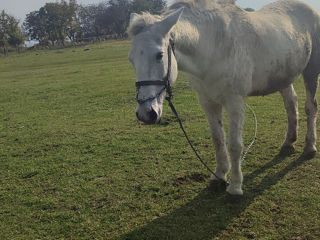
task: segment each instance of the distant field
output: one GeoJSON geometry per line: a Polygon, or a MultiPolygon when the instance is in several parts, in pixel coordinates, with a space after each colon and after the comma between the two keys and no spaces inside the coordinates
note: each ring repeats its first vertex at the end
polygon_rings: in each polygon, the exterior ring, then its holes
{"type": "MultiPolygon", "coordinates": [[[[187,144],[170,110],[165,106],[162,124],[154,126],[140,126],[135,117],[135,101],[134,72],[127,59],[130,46],[128,42],[107,42],[99,44],[61,50],[42,50],[12,55],[7,58],[0,58],[0,240],[19,239],[106,239],[110,240],[123,239],[174,239],[206,240],[211,239],[320,239],[320,161],[319,154],[311,160],[301,158],[304,142],[306,122],[304,111],[304,90],[302,78],[295,83],[300,102],[300,136],[296,145],[297,153],[285,158],[277,156],[286,131],[286,116],[280,94],[248,99],[248,103],[255,109],[258,119],[258,139],[243,164],[245,196],[234,201],[224,192],[215,192],[207,188],[209,174],[196,159],[187,144]]],[[[174,102],[196,147],[209,165],[214,168],[214,154],[207,121],[199,105],[195,92],[190,88],[185,75],[181,74],[174,88],[174,102]]],[[[244,140],[247,145],[252,138],[254,125],[252,114],[247,111],[244,140]]]]}

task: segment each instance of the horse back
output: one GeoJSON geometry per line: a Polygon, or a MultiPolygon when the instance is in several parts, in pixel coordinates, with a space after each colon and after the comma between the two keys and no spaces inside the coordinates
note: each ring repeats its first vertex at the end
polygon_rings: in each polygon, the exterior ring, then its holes
{"type": "Polygon", "coordinates": [[[247,95],[264,95],[272,93],[288,87],[308,66],[312,65],[314,70],[314,65],[320,63],[320,16],[317,12],[307,5],[298,1],[284,0],[266,6],[259,11],[248,14],[249,20],[249,25],[245,27],[251,36],[251,40],[247,41],[247,46],[252,64],[252,78],[251,89],[247,95]]]}

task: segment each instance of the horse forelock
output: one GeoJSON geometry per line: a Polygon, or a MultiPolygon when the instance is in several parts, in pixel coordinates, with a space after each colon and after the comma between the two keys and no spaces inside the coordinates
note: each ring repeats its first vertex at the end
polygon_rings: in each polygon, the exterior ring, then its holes
{"type": "Polygon", "coordinates": [[[133,37],[137,35],[143,31],[149,26],[153,25],[155,23],[160,21],[161,20],[161,16],[157,15],[153,15],[147,12],[143,12],[142,14],[138,15],[138,16],[134,21],[130,23],[127,31],[130,37],[133,37]]]}

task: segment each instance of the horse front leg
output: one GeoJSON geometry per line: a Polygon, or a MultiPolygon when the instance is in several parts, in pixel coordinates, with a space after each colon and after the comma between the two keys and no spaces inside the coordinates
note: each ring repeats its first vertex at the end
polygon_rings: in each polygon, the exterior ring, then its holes
{"type": "Polygon", "coordinates": [[[233,195],[243,195],[242,187],[243,177],[241,169],[241,163],[240,159],[243,147],[242,132],[244,120],[244,101],[243,97],[239,96],[233,96],[228,98],[225,105],[228,114],[229,120],[229,139],[228,144],[231,163],[231,180],[230,184],[227,189],[227,192],[233,195]]]}
{"type": "Polygon", "coordinates": [[[288,124],[286,138],[281,148],[281,153],[286,155],[290,154],[294,152],[294,149],[293,144],[297,139],[298,131],[297,133],[298,123],[298,99],[295,91],[292,84],[287,88],[280,91],[280,92],[282,96],[287,114],[288,124]]]}
{"type": "MultiPolygon", "coordinates": [[[[227,152],[225,137],[225,133],[223,128],[222,111],[222,106],[212,101],[207,99],[200,95],[199,97],[200,102],[208,118],[209,123],[211,132],[212,139],[214,144],[216,155],[216,163],[215,174],[221,179],[226,181],[227,177],[227,173],[229,172],[230,168],[230,164],[227,152]]],[[[212,174],[211,180],[214,185],[217,181],[216,177],[212,174]]]]}

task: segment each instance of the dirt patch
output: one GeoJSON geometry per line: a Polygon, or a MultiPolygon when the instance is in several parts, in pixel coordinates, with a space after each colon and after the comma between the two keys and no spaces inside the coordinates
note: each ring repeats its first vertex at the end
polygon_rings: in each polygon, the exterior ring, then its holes
{"type": "Polygon", "coordinates": [[[183,175],[185,176],[180,176],[176,178],[173,182],[174,187],[175,186],[178,186],[186,184],[189,184],[191,182],[205,182],[208,177],[208,176],[202,173],[191,173],[187,174],[183,175]]]}

